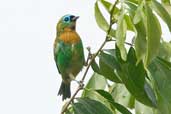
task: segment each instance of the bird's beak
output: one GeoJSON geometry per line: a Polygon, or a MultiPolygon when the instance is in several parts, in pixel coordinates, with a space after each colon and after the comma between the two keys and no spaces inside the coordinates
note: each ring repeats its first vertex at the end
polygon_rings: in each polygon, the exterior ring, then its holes
{"type": "Polygon", "coordinates": [[[72,21],[76,21],[79,17],[80,16],[76,16],[72,18],[72,21]]]}

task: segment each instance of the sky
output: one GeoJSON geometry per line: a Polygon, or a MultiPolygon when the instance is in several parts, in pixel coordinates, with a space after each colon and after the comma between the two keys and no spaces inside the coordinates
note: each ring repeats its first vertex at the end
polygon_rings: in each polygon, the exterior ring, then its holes
{"type": "MultiPolygon", "coordinates": [[[[105,37],[105,33],[99,29],[95,21],[94,14],[94,6],[95,0],[92,1],[88,0],[21,0],[6,0],[4,1],[0,0],[0,57],[1,55],[0,64],[0,114],[54,114],[58,114],[60,111],[63,103],[61,99],[57,94],[61,82],[61,78],[58,73],[53,57],[53,43],[55,39],[56,35],[56,26],[57,22],[63,15],[68,14],[72,14],[80,16],[80,18],[77,22],[77,31],[81,37],[85,48],[89,45],[94,53],[103,41],[105,37]]],[[[165,33],[164,31],[164,36],[168,36],[168,30],[163,23],[165,33]]],[[[71,87],[73,92],[77,86],[77,84],[73,82],[71,87]]],[[[87,76],[93,75],[91,69],[87,76]]],[[[83,73],[81,72],[78,77],[78,80],[83,73]]],[[[87,51],[85,49],[85,55],[87,55],[87,51]]]]}

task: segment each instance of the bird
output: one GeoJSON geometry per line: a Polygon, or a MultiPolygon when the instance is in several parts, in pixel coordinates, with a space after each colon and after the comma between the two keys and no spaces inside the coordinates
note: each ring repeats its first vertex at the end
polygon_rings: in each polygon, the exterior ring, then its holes
{"type": "Polygon", "coordinates": [[[75,80],[75,78],[82,69],[85,63],[84,50],[82,41],[79,35],[76,31],[76,22],[79,17],[71,14],[67,14],[67,15],[62,16],[58,22],[56,28],[57,33],[55,38],[53,52],[54,50],[54,60],[55,60],[58,71],[62,78],[62,82],[59,90],[58,95],[62,96],[62,100],[64,100],[71,97],[71,93],[70,86],[72,80],[75,80]]]}

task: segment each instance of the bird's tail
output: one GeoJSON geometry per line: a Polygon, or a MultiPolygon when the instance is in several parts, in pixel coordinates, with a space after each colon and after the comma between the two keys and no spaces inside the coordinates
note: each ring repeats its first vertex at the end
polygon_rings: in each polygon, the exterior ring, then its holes
{"type": "Polygon", "coordinates": [[[62,95],[62,100],[66,100],[64,99],[69,98],[71,97],[70,84],[71,83],[66,84],[62,81],[58,94],[58,95],[62,95]]]}

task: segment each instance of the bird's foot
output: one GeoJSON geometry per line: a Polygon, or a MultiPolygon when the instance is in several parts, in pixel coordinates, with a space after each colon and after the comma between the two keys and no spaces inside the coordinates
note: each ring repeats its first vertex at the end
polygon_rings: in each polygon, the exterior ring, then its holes
{"type": "Polygon", "coordinates": [[[83,81],[73,80],[73,81],[77,82],[80,88],[83,88],[84,86],[84,85],[83,81]]]}
{"type": "Polygon", "coordinates": [[[79,81],[79,86],[82,90],[83,89],[84,85],[83,81],[79,81]]]}

